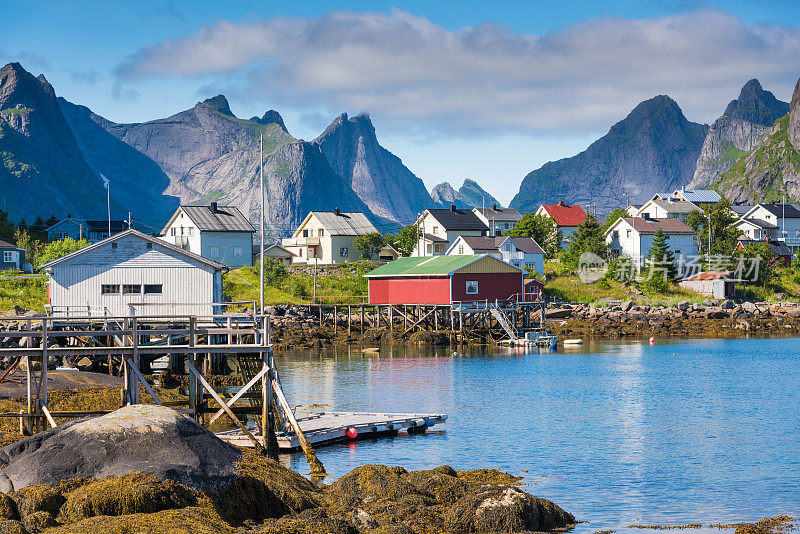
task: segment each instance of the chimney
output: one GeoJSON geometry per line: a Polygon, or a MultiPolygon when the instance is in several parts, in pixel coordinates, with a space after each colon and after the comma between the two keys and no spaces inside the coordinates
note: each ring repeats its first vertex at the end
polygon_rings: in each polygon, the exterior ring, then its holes
{"type": "Polygon", "coordinates": [[[650,220],[650,214],[648,212],[644,212],[642,215],[642,218],[646,220],[650,220]]]}
{"type": "Polygon", "coordinates": [[[216,213],[218,210],[218,206],[217,202],[211,202],[210,207],[212,213],[216,213]]]}
{"type": "Polygon", "coordinates": [[[341,214],[340,210],[337,206],[337,208],[335,208],[334,213],[336,216],[340,216],[341,214]]]}
{"type": "Polygon", "coordinates": [[[71,214],[68,214],[67,217],[69,219],[71,219],[71,214]]]}
{"type": "Polygon", "coordinates": [[[564,206],[564,204],[563,200],[559,200],[557,204],[557,206],[564,206]]]}
{"type": "Polygon", "coordinates": [[[493,204],[492,206],[492,210],[495,211],[497,211],[497,204],[493,204]]]}
{"type": "Polygon", "coordinates": [[[450,211],[452,212],[456,212],[456,206],[455,204],[451,204],[450,207],[450,211]]]}

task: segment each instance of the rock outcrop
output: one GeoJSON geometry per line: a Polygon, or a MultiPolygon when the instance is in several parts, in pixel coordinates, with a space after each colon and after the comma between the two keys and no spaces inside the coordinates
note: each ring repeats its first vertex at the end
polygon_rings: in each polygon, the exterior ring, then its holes
{"type": "Polygon", "coordinates": [[[691,122],[686,119],[677,103],[668,96],[661,95],[640,103],[627,117],[613,126],[610,131],[578,155],[546,164],[525,177],[518,192],[509,206],[518,210],[533,211],[542,203],[560,200],[570,204],[595,205],[599,213],[603,213],[620,206],[621,199],[629,198],[631,203],[641,203],[655,192],[673,190],[688,183],[694,174],[696,163],[709,126],[691,122]]]}
{"type": "MultiPolygon", "coordinates": [[[[104,218],[106,211],[106,192],[101,179],[86,162],[72,132],[59,107],[54,89],[43,76],[35,77],[24,69],[19,63],[9,63],[0,70],[0,191],[10,219],[16,221],[24,217],[30,221],[38,216],[46,217],[52,214],[62,218],[69,214],[89,218],[104,218]]],[[[115,202],[111,209],[119,208],[115,202]]]]}
{"type": "Polygon", "coordinates": [[[419,213],[430,207],[431,198],[423,182],[408,169],[399,158],[380,145],[377,139],[374,127],[368,115],[363,113],[349,119],[347,114],[343,113],[333,121],[313,143],[318,146],[327,159],[334,171],[344,178],[363,202],[378,216],[403,224],[408,224],[416,219],[419,213]]]}
{"type": "Polygon", "coordinates": [[[790,105],[790,116],[788,128],[788,138],[796,150],[800,152],[800,79],[798,79],[792,97],[790,105]]]}
{"type": "Polygon", "coordinates": [[[763,89],[758,80],[752,79],[745,84],[740,93],[739,97],[728,104],[723,115],[715,121],[709,130],[697,161],[697,167],[688,188],[706,188],[725,172],[741,157],[752,151],[763,142],[768,130],[776,120],[788,113],[789,105],[779,100],[770,92],[763,89]]]}
{"type": "Polygon", "coordinates": [[[495,204],[499,206],[501,205],[499,201],[483,189],[473,180],[469,179],[465,179],[458,191],[454,190],[450,183],[444,182],[434,186],[431,192],[431,196],[434,203],[444,207],[448,207],[454,203],[460,209],[469,209],[475,207],[489,207],[495,204]]]}
{"type": "Polygon", "coordinates": [[[109,476],[121,476],[136,471],[156,476],[160,480],[168,479],[192,487],[209,487],[231,479],[236,471],[235,462],[241,459],[241,451],[225,443],[201,426],[166,407],[142,405],[125,407],[101,417],[74,420],[5,447],[0,454],[0,459],[5,465],[0,472],[0,490],[5,492],[43,484],[57,485],[64,479],[83,478],[97,479],[109,476]]]}

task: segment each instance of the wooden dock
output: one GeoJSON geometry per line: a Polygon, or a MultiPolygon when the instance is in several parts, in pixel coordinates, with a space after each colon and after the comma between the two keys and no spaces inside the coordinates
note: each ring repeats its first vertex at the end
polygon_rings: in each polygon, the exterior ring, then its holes
{"type": "MultiPolygon", "coordinates": [[[[411,414],[344,412],[323,412],[316,414],[296,418],[307,440],[315,447],[341,442],[396,435],[400,430],[411,434],[423,434],[429,428],[447,421],[447,414],[411,414]],[[355,429],[356,437],[348,437],[348,430],[355,429]]],[[[283,431],[275,433],[281,452],[292,452],[300,449],[301,445],[296,433],[283,431]]],[[[216,435],[227,442],[240,447],[252,447],[252,441],[237,429],[218,433],[216,435]]],[[[254,433],[256,438],[263,443],[263,437],[254,433]]]]}

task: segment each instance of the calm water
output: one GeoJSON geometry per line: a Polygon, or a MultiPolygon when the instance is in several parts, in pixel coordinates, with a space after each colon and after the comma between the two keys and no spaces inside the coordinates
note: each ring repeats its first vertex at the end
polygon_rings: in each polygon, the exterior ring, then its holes
{"type": "MultiPolygon", "coordinates": [[[[320,448],[318,454],[333,479],[366,462],[402,466],[412,471],[447,464],[459,469],[494,467],[526,477],[526,491],[551,499],[584,522],[574,532],[594,532],[601,529],[623,530],[627,524],[681,524],[755,520],[767,515],[800,512],[800,340],[794,339],[662,341],[653,346],[643,343],[598,343],[555,353],[528,350],[479,348],[455,356],[445,349],[385,348],[380,355],[364,355],[354,349],[319,353],[290,353],[277,356],[284,386],[292,405],[326,404],[336,410],[448,413],[449,421],[423,436],[406,436],[320,448]]],[[[288,459],[295,470],[308,471],[301,453],[288,459]]]]}

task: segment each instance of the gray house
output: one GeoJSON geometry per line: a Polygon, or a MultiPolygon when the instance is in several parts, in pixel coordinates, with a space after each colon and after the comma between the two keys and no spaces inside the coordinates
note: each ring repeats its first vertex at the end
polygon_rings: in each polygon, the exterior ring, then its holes
{"type": "Polygon", "coordinates": [[[160,238],[169,243],[203,257],[233,268],[252,265],[253,237],[255,229],[239,209],[233,206],[224,206],[213,202],[207,206],[180,206],[174,213],[161,232],[160,238]]]}
{"type": "Polygon", "coordinates": [[[45,264],[41,268],[49,274],[48,291],[51,313],[55,315],[92,315],[129,316],[132,310],[136,315],[171,315],[178,314],[207,315],[219,309],[214,304],[222,302],[222,277],[223,265],[206,259],[159,239],[134,230],[128,230],[45,264]]]}
{"type": "Polygon", "coordinates": [[[18,247],[10,243],[0,240],[0,271],[9,270],[9,269],[24,270],[26,260],[25,258],[26,250],[18,247]]]}

